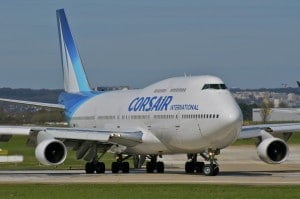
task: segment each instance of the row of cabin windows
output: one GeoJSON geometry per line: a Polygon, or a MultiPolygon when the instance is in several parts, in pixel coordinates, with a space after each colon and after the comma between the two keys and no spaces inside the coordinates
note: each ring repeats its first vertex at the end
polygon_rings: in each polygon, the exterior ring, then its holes
{"type": "Polygon", "coordinates": [[[183,117],[181,118],[186,119],[217,119],[219,118],[219,114],[185,114],[181,116],[183,117]]]}
{"type": "MultiPolygon", "coordinates": [[[[130,120],[139,119],[150,119],[150,115],[127,115],[117,116],[112,115],[108,116],[98,116],[98,119],[103,120],[113,120],[118,119],[127,120],[132,119],[130,120]]],[[[180,116],[183,119],[217,119],[219,118],[219,114],[184,114],[180,116]]],[[[154,115],[153,118],[156,119],[178,119],[178,115],[174,115],[170,114],[168,115],[154,115]]]]}
{"type": "Polygon", "coordinates": [[[154,115],[154,119],[174,119],[176,117],[177,120],[178,116],[176,115],[154,115]]]}

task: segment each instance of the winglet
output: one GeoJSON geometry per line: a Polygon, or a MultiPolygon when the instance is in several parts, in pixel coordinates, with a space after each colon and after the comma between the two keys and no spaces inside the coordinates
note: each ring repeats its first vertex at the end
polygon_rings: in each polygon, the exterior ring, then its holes
{"type": "Polygon", "coordinates": [[[76,47],[74,40],[72,36],[68,22],[63,8],[56,10],[58,30],[59,36],[59,40],[61,56],[61,60],[62,64],[64,81],[64,88],[66,92],[74,93],[79,92],[86,92],[91,91],[82,63],[78,50],[76,47]]]}

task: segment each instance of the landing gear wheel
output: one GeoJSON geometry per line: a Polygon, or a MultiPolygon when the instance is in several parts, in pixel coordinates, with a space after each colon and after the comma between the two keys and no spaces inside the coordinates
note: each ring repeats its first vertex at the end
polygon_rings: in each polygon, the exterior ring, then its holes
{"type": "Polygon", "coordinates": [[[155,168],[155,166],[153,162],[147,162],[146,167],[147,174],[148,173],[153,173],[155,168]]]}
{"type": "Polygon", "coordinates": [[[206,164],[203,168],[203,173],[207,176],[215,176],[219,174],[219,168],[216,164],[210,165],[212,164],[206,164]]]}
{"type": "Polygon", "coordinates": [[[127,162],[122,162],[121,165],[122,163],[122,168],[121,169],[123,173],[129,173],[129,163],[127,162]]]}
{"type": "Polygon", "coordinates": [[[95,172],[95,168],[93,163],[89,162],[87,162],[85,166],[86,175],[87,174],[93,174],[95,172]]]}
{"type": "Polygon", "coordinates": [[[195,172],[198,173],[203,173],[203,168],[205,164],[203,163],[205,162],[195,162],[195,172]]]}
{"type": "Polygon", "coordinates": [[[203,167],[203,171],[204,175],[209,176],[213,176],[214,170],[213,166],[209,164],[207,164],[203,167]]]}
{"type": "Polygon", "coordinates": [[[186,162],[185,165],[185,172],[188,173],[193,173],[195,168],[195,166],[193,162],[186,162]]]}
{"type": "Polygon", "coordinates": [[[94,168],[96,172],[97,173],[105,173],[105,164],[102,162],[97,162],[94,164],[94,168]]]}
{"type": "Polygon", "coordinates": [[[157,173],[164,173],[164,163],[162,162],[157,162],[156,167],[157,173]]]}
{"type": "Polygon", "coordinates": [[[215,176],[219,174],[219,167],[217,166],[214,167],[213,176],[215,176]]]}
{"type": "Polygon", "coordinates": [[[120,164],[117,162],[112,162],[111,169],[113,174],[114,173],[118,173],[120,169],[120,164]]]}

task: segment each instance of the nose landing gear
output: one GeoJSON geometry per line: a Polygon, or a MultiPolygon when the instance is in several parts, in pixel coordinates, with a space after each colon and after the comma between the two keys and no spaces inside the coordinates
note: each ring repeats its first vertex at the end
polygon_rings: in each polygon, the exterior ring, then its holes
{"type": "Polygon", "coordinates": [[[204,162],[198,162],[197,159],[197,154],[187,154],[188,160],[185,165],[185,172],[188,173],[194,173],[194,172],[198,173],[202,173],[207,176],[215,176],[219,174],[219,168],[217,163],[217,159],[214,157],[219,154],[220,154],[220,150],[218,149],[215,150],[209,149],[208,152],[203,153],[199,154],[204,158],[204,160],[209,162],[209,164],[205,164],[204,162]]]}
{"type": "Polygon", "coordinates": [[[208,153],[202,153],[201,156],[207,161],[209,161],[209,164],[205,164],[203,168],[203,171],[204,175],[209,176],[215,176],[219,174],[219,167],[217,163],[217,159],[215,158],[215,154],[216,155],[220,154],[220,150],[219,149],[215,150],[210,149],[209,148],[208,153]]]}

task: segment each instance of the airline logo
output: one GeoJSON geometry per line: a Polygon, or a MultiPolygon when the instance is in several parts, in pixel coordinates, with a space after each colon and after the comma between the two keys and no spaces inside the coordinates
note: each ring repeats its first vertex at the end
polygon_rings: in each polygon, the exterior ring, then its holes
{"type": "Polygon", "coordinates": [[[129,112],[134,111],[164,111],[168,110],[168,107],[171,102],[173,98],[173,96],[154,96],[152,97],[137,97],[133,99],[129,105],[128,110],[129,112]]]}
{"type": "Polygon", "coordinates": [[[128,107],[128,111],[130,112],[147,111],[158,111],[177,110],[175,111],[182,110],[190,110],[195,111],[199,110],[199,108],[197,104],[176,104],[170,105],[173,99],[173,96],[153,96],[151,97],[137,97],[133,99],[130,103],[128,107]]]}

